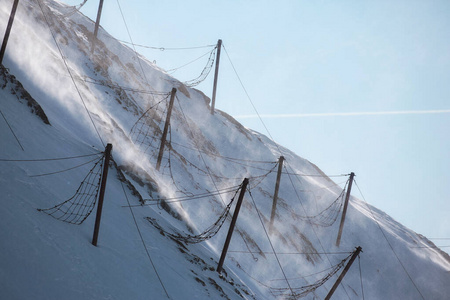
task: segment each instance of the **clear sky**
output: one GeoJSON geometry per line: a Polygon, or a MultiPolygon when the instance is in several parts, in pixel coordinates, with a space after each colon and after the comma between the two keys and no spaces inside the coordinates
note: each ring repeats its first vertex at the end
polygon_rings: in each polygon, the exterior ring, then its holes
{"type": "MultiPolygon", "coordinates": [[[[266,131],[234,73],[228,54],[253,103],[274,140],[317,165],[327,174],[356,173],[356,181],[368,202],[381,209],[406,226],[430,238],[450,238],[450,9],[450,1],[299,1],[216,1],[169,1],[117,0],[104,2],[101,24],[109,33],[121,40],[129,42],[131,37],[134,43],[156,47],[188,47],[212,45],[222,38],[226,51],[222,51],[216,107],[232,115],[246,126],[267,135],[266,131]],[[128,27],[128,33],[120,11],[119,4],[128,27]]],[[[166,70],[178,67],[199,57],[207,52],[207,48],[188,50],[156,50],[139,47],[135,49],[166,70]]],[[[198,76],[207,60],[206,56],[172,74],[182,81],[192,79],[198,76]]],[[[80,10],[95,21],[99,0],[89,0],[80,10]]],[[[212,73],[198,88],[211,96],[212,73]]],[[[433,240],[437,245],[450,246],[450,240],[433,240]]],[[[63,0],[70,5],[80,4],[83,0],[63,0]]],[[[355,186],[352,194],[362,199],[355,186]]]]}

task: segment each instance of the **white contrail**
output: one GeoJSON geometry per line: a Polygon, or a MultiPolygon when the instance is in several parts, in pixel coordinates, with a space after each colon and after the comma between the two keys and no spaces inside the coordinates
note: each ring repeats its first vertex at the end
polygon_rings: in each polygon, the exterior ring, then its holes
{"type": "Polygon", "coordinates": [[[248,119],[261,117],[262,118],[292,118],[315,117],[319,117],[342,116],[353,116],[376,115],[389,115],[412,114],[435,114],[450,113],[450,109],[445,109],[441,110],[422,110],[400,111],[390,111],[368,112],[350,112],[338,113],[340,112],[334,113],[307,113],[301,114],[303,113],[297,114],[261,114],[258,116],[257,114],[247,115],[239,115],[234,117],[237,119],[248,119]]]}

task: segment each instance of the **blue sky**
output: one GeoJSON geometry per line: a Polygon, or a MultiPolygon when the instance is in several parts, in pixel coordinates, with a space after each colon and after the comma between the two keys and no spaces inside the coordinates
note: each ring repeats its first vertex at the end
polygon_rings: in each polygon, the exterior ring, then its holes
{"type": "MultiPolygon", "coordinates": [[[[356,173],[356,180],[367,201],[389,214],[401,223],[430,238],[450,238],[450,141],[448,132],[450,128],[450,1],[176,1],[131,1],[105,1],[101,24],[107,31],[120,40],[130,41],[130,34],[134,43],[156,47],[189,47],[215,44],[219,38],[223,40],[226,51],[222,51],[216,107],[234,116],[246,126],[267,135],[267,131],[262,124],[235,74],[227,54],[231,59],[253,103],[274,140],[316,164],[327,174],[356,173]],[[403,112],[418,111],[422,113],[384,114],[379,112],[403,112]],[[353,113],[376,112],[376,114],[335,115],[341,113],[353,113]],[[128,28],[128,33],[119,8],[119,3],[128,28]]],[[[137,51],[167,70],[180,66],[204,54],[208,49],[163,51],[137,47],[137,51]]],[[[206,57],[172,74],[182,81],[197,77],[206,62],[206,57]]],[[[88,0],[80,11],[95,20],[98,0],[88,0]]],[[[212,78],[212,74],[197,88],[211,96],[212,78]]],[[[434,240],[437,245],[448,246],[450,241],[434,240]]],[[[81,0],[65,0],[70,5],[80,4],[81,0]]],[[[362,198],[355,187],[352,195],[362,198]]]]}

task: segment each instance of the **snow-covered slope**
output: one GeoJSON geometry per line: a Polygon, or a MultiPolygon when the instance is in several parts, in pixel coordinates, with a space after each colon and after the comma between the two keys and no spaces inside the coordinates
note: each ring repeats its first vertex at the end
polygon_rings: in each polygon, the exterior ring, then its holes
{"type": "MultiPolygon", "coordinates": [[[[292,298],[292,291],[300,295],[302,288],[321,280],[359,245],[363,250],[334,294],[334,299],[450,299],[450,258],[425,238],[404,227],[382,212],[355,197],[351,197],[340,248],[335,245],[340,217],[343,189],[348,176],[330,179],[314,165],[258,133],[244,127],[224,112],[209,113],[209,99],[200,91],[187,87],[101,29],[98,41],[93,45],[93,22],[71,8],[54,1],[21,0],[0,74],[0,136],[2,143],[0,154],[0,191],[2,207],[0,214],[0,298],[5,299],[263,299],[292,298]],[[37,210],[52,207],[72,197],[103,151],[106,143],[113,144],[113,162],[110,166],[98,246],[91,245],[96,210],[80,225],[68,224],[37,210]],[[221,275],[215,271],[231,219],[227,216],[220,231],[205,243],[189,244],[175,239],[168,234],[195,235],[216,222],[246,176],[250,180],[221,275]],[[170,92],[173,87],[177,88],[169,135],[160,171],[154,170],[170,92]],[[278,160],[282,154],[285,158],[273,231],[268,233],[278,160]]],[[[305,299],[324,299],[342,270],[306,295],[305,299]]],[[[0,28],[6,28],[11,2],[0,0],[0,28]]],[[[352,195],[358,193],[354,185],[352,195]]]]}

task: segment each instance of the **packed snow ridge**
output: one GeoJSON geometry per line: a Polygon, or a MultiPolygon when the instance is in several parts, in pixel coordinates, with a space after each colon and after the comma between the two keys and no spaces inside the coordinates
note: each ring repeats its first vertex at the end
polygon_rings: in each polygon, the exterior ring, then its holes
{"type": "MultiPolygon", "coordinates": [[[[22,0],[19,4],[0,75],[0,136],[2,143],[0,154],[0,186],[2,207],[0,214],[0,299],[324,299],[337,279],[352,252],[360,245],[362,250],[331,299],[450,299],[450,258],[427,239],[400,224],[378,209],[355,197],[357,189],[352,189],[340,246],[335,244],[341,216],[344,191],[348,176],[329,178],[316,166],[261,134],[243,126],[225,112],[210,113],[210,99],[200,91],[187,86],[100,28],[97,39],[93,36],[94,22],[73,8],[56,1],[22,0]],[[113,145],[97,247],[91,244],[95,217],[100,167],[94,167],[102,158],[107,142],[113,145]],[[216,270],[238,197],[243,192],[243,201],[221,273],[216,270]],[[177,88],[160,170],[155,169],[172,88],[177,88]],[[277,206],[271,231],[269,226],[280,155],[285,158],[281,172],[277,206]],[[79,214],[87,218],[78,225],[67,223],[63,213],[67,210],[70,216],[79,214]],[[245,178],[249,179],[248,189],[238,189],[245,178]],[[57,207],[55,215],[45,209],[57,207]],[[74,204],[82,213],[67,207],[74,204]]],[[[12,3],[5,0],[0,2],[0,28],[6,28],[12,3]]]]}

